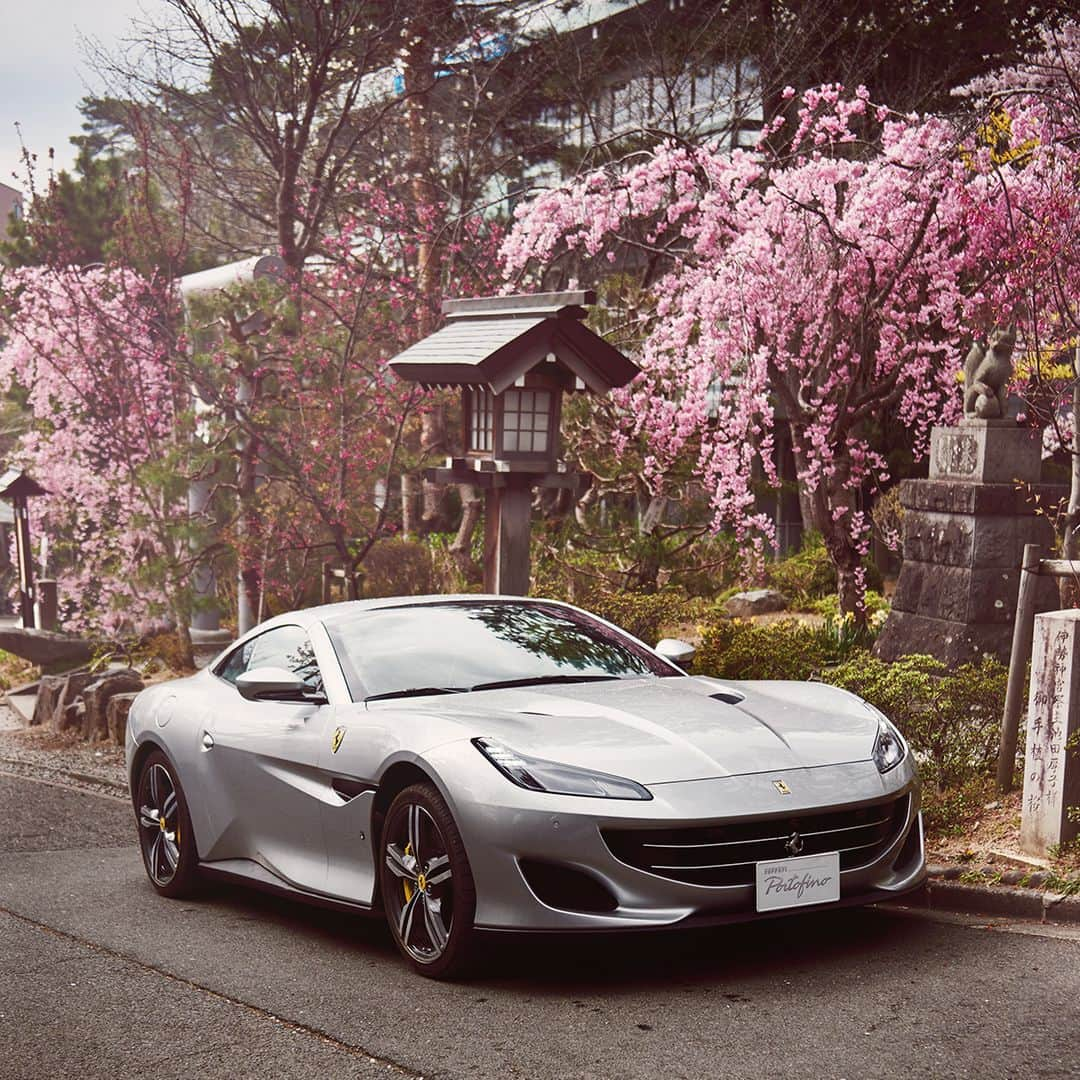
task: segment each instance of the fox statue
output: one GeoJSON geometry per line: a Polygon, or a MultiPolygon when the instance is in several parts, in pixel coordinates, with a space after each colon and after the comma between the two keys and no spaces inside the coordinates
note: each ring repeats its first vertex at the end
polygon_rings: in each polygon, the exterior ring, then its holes
{"type": "Polygon", "coordinates": [[[991,419],[1005,417],[1007,386],[1013,374],[1012,356],[1016,338],[1015,325],[1006,329],[994,328],[985,344],[979,341],[973,343],[964,362],[964,418],[991,419]]]}

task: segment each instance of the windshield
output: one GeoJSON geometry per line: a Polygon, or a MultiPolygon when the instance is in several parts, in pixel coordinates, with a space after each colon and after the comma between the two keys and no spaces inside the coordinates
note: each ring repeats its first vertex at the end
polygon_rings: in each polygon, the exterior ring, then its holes
{"type": "Polygon", "coordinates": [[[331,617],[325,624],[340,660],[354,700],[493,689],[495,685],[582,681],[594,679],[679,675],[677,671],[627,637],[580,613],[549,604],[494,601],[464,601],[375,609],[331,617]]]}

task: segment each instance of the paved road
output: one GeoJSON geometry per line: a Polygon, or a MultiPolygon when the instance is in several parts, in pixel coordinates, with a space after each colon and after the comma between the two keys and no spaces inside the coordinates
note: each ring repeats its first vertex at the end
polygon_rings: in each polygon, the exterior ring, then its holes
{"type": "Polygon", "coordinates": [[[1080,931],[877,909],[700,932],[582,940],[497,940],[483,976],[466,984],[437,984],[414,977],[399,964],[382,926],[241,891],[216,891],[197,902],[171,902],[155,896],[144,881],[128,807],[121,802],[0,775],[0,1077],[435,1077],[1055,1077],[1080,1075],[1080,931]]]}

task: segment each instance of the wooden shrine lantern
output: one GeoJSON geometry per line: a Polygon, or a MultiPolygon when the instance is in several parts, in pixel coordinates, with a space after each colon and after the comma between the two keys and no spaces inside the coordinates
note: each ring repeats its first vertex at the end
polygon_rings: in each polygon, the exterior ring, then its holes
{"type": "Polygon", "coordinates": [[[461,387],[464,457],[447,459],[445,467],[427,471],[428,478],[445,483],[469,483],[485,489],[485,589],[496,594],[526,594],[529,586],[529,541],[532,489],[537,488],[580,488],[586,478],[568,470],[561,460],[560,420],[563,394],[579,392],[602,394],[626,384],[640,372],[636,364],[582,324],[587,307],[597,299],[591,290],[448,300],[442,305],[447,324],[389,362],[398,377],[430,388],[461,387]]]}

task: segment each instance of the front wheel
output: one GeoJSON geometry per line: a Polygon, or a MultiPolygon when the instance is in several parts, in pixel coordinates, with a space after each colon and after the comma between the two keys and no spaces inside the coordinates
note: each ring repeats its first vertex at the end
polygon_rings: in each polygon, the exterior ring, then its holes
{"type": "Polygon", "coordinates": [[[392,934],[401,953],[415,971],[429,978],[448,978],[462,975],[471,958],[475,904],[475,887],[462,839],[451,812],[436,789],[428,784],[417,784],[400,792],[390,806],[382,833],[380,875],[383,904],[392,934]]]}
{"type": "Polygon", "coordinates": [[[176,898],[191,896],[197,883],[197,854],[185,796],[172,764],[162,751],[154,750],[146,759],[139,774],[135,803],[143,862],[152,886],[161,895],[176,898]]]}

